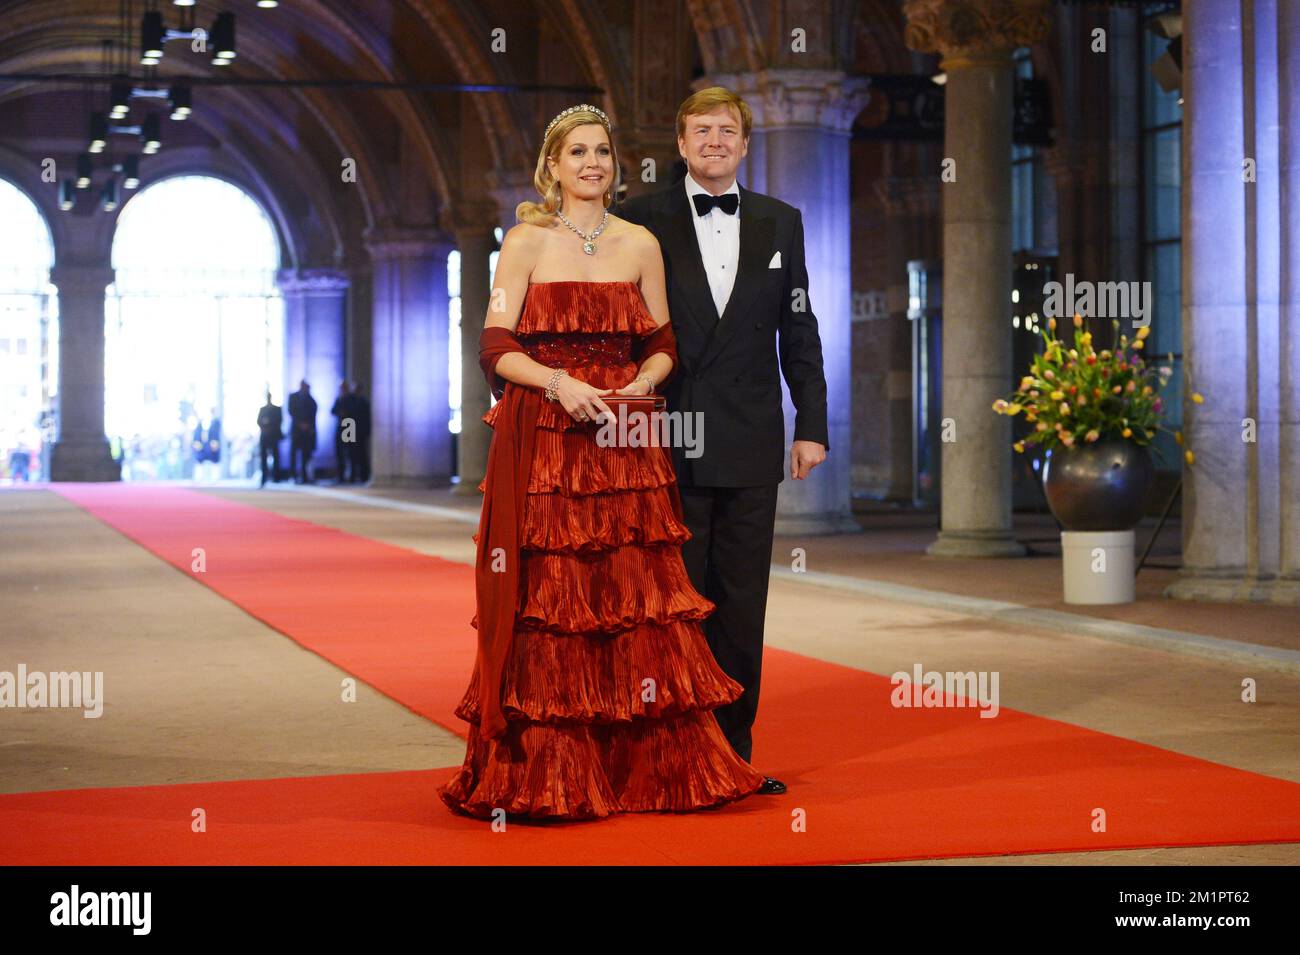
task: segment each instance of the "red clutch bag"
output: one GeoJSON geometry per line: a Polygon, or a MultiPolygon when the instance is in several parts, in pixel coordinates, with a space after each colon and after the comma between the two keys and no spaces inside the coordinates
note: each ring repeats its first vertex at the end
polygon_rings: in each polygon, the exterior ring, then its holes
{"type": "Polygon", "coordinates": [[[635,412],[645,412],[662,411],[666,409],[666,400],[663,395],[651,394],[638,396],[626,395],[614,395],[602,396],[601,399],[615,415],[629,415],[635,412]],[[620,406],[627,410],[621,412],[620,406]]]}

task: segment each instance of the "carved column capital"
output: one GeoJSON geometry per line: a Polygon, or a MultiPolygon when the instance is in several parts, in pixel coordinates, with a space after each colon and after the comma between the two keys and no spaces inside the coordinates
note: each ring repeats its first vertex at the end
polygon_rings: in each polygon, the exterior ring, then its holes
{"type": "Polygon", "coordinates": [[[78,294],[103,295],[108,285],[115,281],[115,271],[111,266],[96,264],[74,264],[58,263],[51,269],[49,279],[58,289],[61,296],[67,296],[78,294]]]}
{"type": "Polygon", "coordinates": [[[855,119],[869,101],[868,78],[850,76],[841,71],[821,70],[771,69],[748,73],[711,74],[692,83],[695,90],[718,84],[739,93],[751,108],[755,129],[796,126],[813,126],[830,129],[847,135],[855,119]]]}
{"type": "Polygon", "coordinates": [[[299,294],[303,295],[334,296],[342,294],[350,287],[351,283],[347,274],[339,270],[322,268],[307,268],[303,269],[287,269],[279,271],[276,277],[277,285],[283,294],[288,295],[299,294]]]}
{"type": "Polygon", "coordinates": [[[444,256],[453,248],[453,244],[441,233],[432,228],[397,225],[386,225],[368,228],[363,236],[366,249],[373,261],[444,256]]]}
{"type": "Polygon", "coordinates": [[[1010,53],[1018,47],[1037,43],[1047,36],[1050,24],[1048,0],[905,0],[904,11],[907,21],[904,38],[907,47],[920,52],[941,54],[944,70],[983,66],[1009,65],[1010,53]]]}

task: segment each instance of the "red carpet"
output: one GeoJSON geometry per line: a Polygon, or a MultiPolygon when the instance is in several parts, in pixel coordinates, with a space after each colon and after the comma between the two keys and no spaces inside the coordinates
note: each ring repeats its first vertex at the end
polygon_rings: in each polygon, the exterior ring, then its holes
{"type": "MultiPolygon", "coordinates": [[[[888,678],[768,649],[755,747],[764,770],[786,780],[792,790],[784,797],[754,797],[716,811],[677,815],[634,815],[598,822],[538,827],[512,823],[505,834],[447,812],[432,791],[452,770],[0,795],[0,831],[22,835],[0,843],[0,864],[134,864],[348,864],[821,863],[1166,846],[1300,841],[1300,786],[1004,708],[996,719],[980,719],[974,708],[893,709],[888,678]],[[191,810],[207,811],[208,833],[190,833],[191,810]],[[1107,832],[1091,831],[1094,810],[1105,810],[1107,832]],[[806,832],[792,830],[796,810],[806,819],[806,832]]],[[[250,613],[435,722],[463,732],[450,712],[465,687],[473,654],[472,569],[182,489],[63,485],[57,491],[189,574],[193,547],[205,548],[207,571],[191,575],[250,613]],[[300,575],[297,587],[284,571],[290,566],[300,575]],[[369,568],[358,582],[355,566],[369,568]]]]}

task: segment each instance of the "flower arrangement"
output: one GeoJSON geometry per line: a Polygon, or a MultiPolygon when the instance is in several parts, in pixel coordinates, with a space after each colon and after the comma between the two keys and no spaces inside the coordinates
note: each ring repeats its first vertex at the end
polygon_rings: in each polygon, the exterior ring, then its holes
{"type": "MultiPolygon", "coordinates": [[[[1020,453],[1029,442],[1054,450],[1090,443],[1106,438],[1123,438],[1145,447],[1153,440],[1158,430],[1171,431],[1180,447],[1184,444],[1182,433],[1163,426],[1163,403],[1159,394],[1172,374],[1172,354],[1169,365],[1151,366],[1141,357],[1150,327],[1139,328],[1131,341],[1126,335],[1119,335],[1117,349],[1095,351],[1081,315],[1073,316],[1074,340],[1070,348],[1056,337],[1056,318],[1050,319],[1041,333],[1047,347],[1033,359],[1032,368],[1009,399],[996,399],[992,410],[1014,417],[1022,412],[1035,429],[1013,447],[1020,453]]],[[[1183,453],[1189,466],[1196,458],[1189,447],[1183,453]]],[[[1193,391],[1190,400],[1200,405],[1205,399],[1193,391]]],[[[1111,322],[1118,335],[1119,321],[1111,322]]]]}

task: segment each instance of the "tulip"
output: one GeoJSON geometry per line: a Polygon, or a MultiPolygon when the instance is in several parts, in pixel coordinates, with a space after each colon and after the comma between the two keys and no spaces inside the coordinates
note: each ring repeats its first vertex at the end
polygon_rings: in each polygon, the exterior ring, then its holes
{"type": "Polygon", "coordinates": [[[1024,453],[1024,445],[1022,441],[1018,441],[1013,444],[1013,447],[1017,453],[1024,453]]]}
{"type": "Polygon", "coordinates": [[[1048,324],[1049,330],[1055,330],[1057,323],[1055,318],[1049,318],[1048,324]]]}
{"type": "Polygon", "coordinates": [[[1050,398],[1055,401],[1061,401],[1064,397],[1064,392],[1057,390],[1050,393],[1050,398]]]}
{"type": "Polygon", "coordinates": [[[1125,427],[1121,433],[1123,437],[1128,438],[1132,436],[1132,432],[1131,428],[1125,427]]]}
{"type": "Polygon", "coordinates": [[[1205,401],[1203,397],[1200,393],[1193,392],[1191,396],[1192,401],[1197,404],[1201,404],[1205,401]]]}
{"type": "Polygon", "coordinates": [[[1080,314],[1076,313],[1073,318],[1073,323],[1076,328],[1083,326],[1083,320],[1080,314]]]}
{"type": "Polygon", "coordinates": [[[1139,328],[1136,333],[1136,337],[1139,341],[1147,338],[1150,331],[1150,325],[1139,328]]]}
{"type": "Polygon", "coordinates": [[[1184,441],[1183,436],[1181,431],[1175,431],[1174,437],[1177,444],[1182,446],[1184,441]]]}
{"type": "Polygon", "coordinates": [[[1099,431],[1096,429],[1092,429],[1087,432],[1085,439],[1089,443],[1097,441],[1099,437],[1099,431]]]}
{"type": "Polygon", "coordinates": [[[1184,456],[1187,464],[1190,465],[1194,464],[1195,456],[1191,450],[1186,450],[1184,456]]]}

